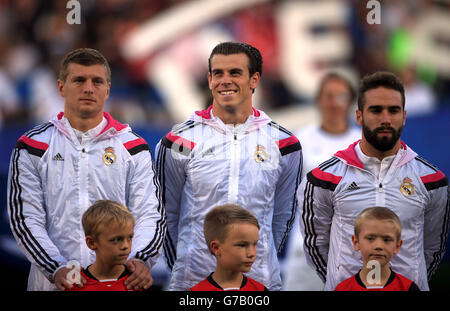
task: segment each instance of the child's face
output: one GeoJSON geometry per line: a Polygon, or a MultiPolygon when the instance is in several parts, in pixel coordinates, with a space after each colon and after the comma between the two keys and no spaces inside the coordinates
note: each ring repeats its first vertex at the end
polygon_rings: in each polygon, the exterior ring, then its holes
{"type": "Polygon", "coordinates": [[[255,225],[247,223],[235,223],[228,226],[228,235],[222,243],[216,240],[212,242],[212,248],[217,260],[217,263],[226,269],[237,272],[249,272],[253,263],[256,258],[256,247],[258,240],[259,229],[255,225]]]}
{"type": "Polygon", "coordinates": [[[372,219],[365,219],[361,225],[361,230],[357,239],[353,234],[352,239],[355,251],[361,251],[361,253],[364,265],[371,260],[377,260],[382,267],[388,264],[394,254],[397,254],[403,241],[397,238],[397,228],[392,221],[372,219]]]}
{"type": "Polygon", "coordinates": [[[104,226],[101,226],[101,233],[96,238],[86,237],[88,246],[92,249],[96,251],[96,260],[110,266],[124,264],[126,261],[131,251],[133,232],[133,221],[128,221],[127,223],[120,225],[114,222],[104,226]]]}

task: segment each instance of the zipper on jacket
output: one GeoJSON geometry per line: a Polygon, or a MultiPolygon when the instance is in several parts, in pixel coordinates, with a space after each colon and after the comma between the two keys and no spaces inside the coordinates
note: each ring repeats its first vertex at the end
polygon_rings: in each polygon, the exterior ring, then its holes
{"type": "Polygon", "coordinates": [[[382,193],[382,189],[383,191],[382,187],[382,183],[379,183],[379,193],[382,193]]]}
{"type": "Polygon", "coordinates": [[[238,196],[239,173],[240,159],[240,151],[241,153],[239,142],[237,139],[237,134],[233,132],[233,142],[230,149],[230,173],[229,178],[228,199],[229,203],[236,203],[238,196]]]}

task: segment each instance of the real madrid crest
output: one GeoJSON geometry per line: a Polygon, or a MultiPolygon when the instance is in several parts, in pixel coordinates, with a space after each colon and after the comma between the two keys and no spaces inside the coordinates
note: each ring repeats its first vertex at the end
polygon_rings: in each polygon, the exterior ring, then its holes
{"type": "Polygon", "coordinates": [[[410,178],[406,177],[403,180],[403,182],[400,187],[400,190],[402,194],[406,196],[410,196],[414,194],[415,190],[415,189],[410,178]]]}
{"type": "Polygon", "coordinates": [[[266,152],[264,147],[260,145],[258,145],[256,146],[255,157],[255,161],[259,163],[263,163],[268,161],[268,156],[266,152]]]}
{"type": "Polygon", "coordinates": [[[109,166],[115,163],[116,161],[116,156],[112,147],[108,147],[105,149],[105,153],[103,155],[102,159],[105,165],[109,166]]]}

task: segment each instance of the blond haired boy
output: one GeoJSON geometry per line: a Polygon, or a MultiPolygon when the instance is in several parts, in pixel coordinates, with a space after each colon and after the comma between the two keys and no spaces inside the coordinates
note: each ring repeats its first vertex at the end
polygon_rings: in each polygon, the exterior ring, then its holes
{"type": "Polygon", "coordinates": [[[358,273],[337,285],[335,291],[419,291],[418,287],[414,282],[403,276],[395,272],[389,267],[389,263],[392,257],[398,253],[402,244],[401,233],[401,223],[397,215],[391,209],[384,207],[372,207],[364,210],[358,215],[355,221],[354,232],[352,239],[354,250],[361,252],[363,263],[363,267],[358,273]]]}
{"type": "Polygon", "coordinates": [[[258,242],[259,230],[259,225],[258,221],[252,213],[238,205],[228,204],[213,208],[205,217],[204,224],[204,233],[206,242],[210,251],[216,258],[216,270],[210,274],[207,278],[190,289],[192,291],[263,291],[268,289],[264,285],[244,275],[243,273],[249,272],[256,258],[256,247],[258,242]]]}
{"type": "Polygon", "coordinates": [[[124,205],[114,201],[108,200],[101,200],[96,202],[86,210],[82,217],[82,223],[85,234],[85,238],[87,246],[96,253],[96,261],[81,271],[81,275],[88,281],[82,288],[75,286],[68,290],[79,291],[128,291],[124,283],[130,274],[125,264],[131,251],[132,241],[135,221],[133,216],[124,205]]]}

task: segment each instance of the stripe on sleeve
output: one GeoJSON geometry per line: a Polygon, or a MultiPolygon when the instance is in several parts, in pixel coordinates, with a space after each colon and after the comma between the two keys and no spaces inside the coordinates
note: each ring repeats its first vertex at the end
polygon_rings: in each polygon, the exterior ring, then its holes
{"type": "Polygon", "coordinates": [[[320,168],[316,168],[307,174],[307,178],[308,182],[309,182],[315,186],[316,186],[320,187],[324,189],[328,189],[334,191],[337,186],[341,180],[342,178],[343,177],[333,175],[333,174],[320,170],[320,168]]]}
{"type": "MultiPolygon", "coordinates": [[[[161,187],[154,161],[152,160],[153,181],[155,188],[155,194],[158,200],[158,205],[157,210],[160,214],[160,217],[157,222],[155,232],[153,238],[145,248],[141,250],[136,253],[136,258],[146,261],[148,259],[157,255],[163,243],[164,238],[167,228],[165,211],[164,206],[162,199],[161,187]]],[[[142,145],[140,142],[136,142],[140,140],[144,142],[147,147],[149,147],[144,140],[141,138],[129,143],[135,142],[133,148],[132,149],[142,145]]]]}
{"type": "Polygon", "coordinates": [[[281,155],[283,156],[296,151],[301,150],[301,145],[298,139],[293,135],[289,137],[276,142],[280,151],[281,155]]]}
{"type": "MultiPolygon", "coordinates": [[[[167,150],[165,146],[161,143],[156,159],[159,179],[161,186],[161,199],[164,207],[166,204],[166,189],[165,166],[165,162],[166,154],[167,150]]],[[[167,264],[170,269],[172,269],[175,262],[176,258],[175,246],[170,235],[167,224],[166,222],[166,232],[165,237],[163,243],[163,251],[166,258],[167,264]]]]}
{"type": "Polygon", "coordinates": [[[11,228],[26,250],[36,262],[38,264],[51,274],[56,270],[59,264],[49,256],[45,250],[39,243],[32,234],[31,230],[27,226],[23,212],[22,189],[19,179],[20,172],[19,165],[20,149],[15,149],[12,159],[12,166],[11,187],[9,195],[9,203],[11,228]]]}
{"type": "Polygon", "coordinates": [[[146,141],[142,138],[140,138],[124,143],[125,148],[126,148],[131,155],[134,155],[142,151],[147,150],[149,151],[150,149],[146,141]]]}
{"type": "Polygon", "coordinates": [[[189,155],[195,146],[195,143],[179,136],[174,134],[171,130],[166,136],[162,138],[161,143],[163,145],[167,148],[171,149],[176,152],[187,156],[189,155]]]}
{"type": "Polygon", "coordinates": [[[25,149],[31,154],[40,157],[42,157],[47,149],[48,149],[49,145],[45,143],[37,141],[24,135],[22,135],[17,142],[15,148],[19,149],[25,149]]]}
{"type": "Polygon", "coordinates": [[[316,272],[319,274],[324,282],[326,278],[327,266],[326,262],[320,253],[318,246],[316,245],[317,239],[317,234],[314,227],[314,209],[313,205],[314,201],[313,197],[314,195],[314,184],[307,181],[304,193],[303,209],[302,218],[304,225],[305,230],[304,234],[305,234],[304,244],[316,268],[316,272]]]}
{"type": "Polygon", "coordinates": [[[299,167],[297,172],[296,181],[296,185],[293,194],[293,199],[292,203],[291,216],[288,220],[286,226],[286,230],[284,234],[277,252],[280,253],[288,237],[288,235],[292,227],[293,222],[295,221],[295,217],[297,210],[298,206],[298,202],[296,196],[297,190],[300,184],[301,180],[303,165],[303,158],[304,157],[300,156],[299,167]]]}
{"type": "Polygon", "coordinates": [[[428,191],[430,191],[438,188],[443,187],[448,185],[448,179],[440,170],[436,172],[425,176],[422,176],[421,179],[425,186],[428,191]]]}
{"type": "Polygon", "coordinates": [[[447,198],[447,202],[446,203],[444,216],[440,237],[440,245],[439,250],[434,253],[433,256],[433,260],[430,264],[427,270],[428,279],[431,279],[431,277],[435,272],[442,260],[442,256],[445,254],[445,250],[449,233],[450,219],[450,202],[448,196],[447,198]]]}

